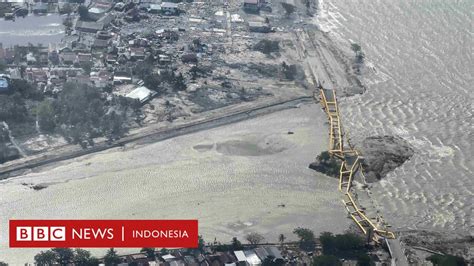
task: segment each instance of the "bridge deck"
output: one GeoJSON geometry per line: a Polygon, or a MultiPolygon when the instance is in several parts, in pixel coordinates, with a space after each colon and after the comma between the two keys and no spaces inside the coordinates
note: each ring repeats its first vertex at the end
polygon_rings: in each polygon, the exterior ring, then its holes
{"type": "Polygon", "coordinates": [[[344,193],[343,203],[349,215],[365,235],[371,234],[374,241],[378,243],[383,239],[394,239],[396,235],[382,227],[385,223],[379,220],[374,221],[367,216],[364,211],[359,205],[351,190],[352,181],[359,171],[362,159],[358,151],[351,148],[345,149],[344,147],[343,132],[335,90],[320,88],[320,101],[328,117],[329,123],[329,153],[334,156],[342,160],[340,171],[339,190],[344,193]]]}

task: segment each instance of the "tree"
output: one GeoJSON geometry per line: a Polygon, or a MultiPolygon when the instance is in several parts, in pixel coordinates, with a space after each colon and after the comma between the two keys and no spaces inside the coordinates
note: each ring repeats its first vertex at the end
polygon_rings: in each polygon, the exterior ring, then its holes
{"type": "Polygon", "coordinates": [[[35,86],[25,80],[21,79],[14,79],[16,80],[11,80],[11,90],[15,92],[19,92],[24,98],[32,99],[41,100],[43,96],[41,92],[37,90],[35,86]]]}
{"type": "Polygon", "coordinates": [[[173,83],[173,88],[177,91],[182,91],[186,90],[187,86],[186,85],[185,80],[181,72],[176,76],[175,77],[173,83]]]}
{"type": "Polygon", "coordinates": [[[121,260],[117,253],[114,249],[115,248],[110,248],[107,252],[105,256],[104,257],[104,261],[107,266],[111,265],[109,266],[115,265],[121,262],[121,260]]]}
{"type": "Polygon", "coordinates": [[[144,248],[146,247],[142,248],[140,252],[145,253],[148,259],[153,259],[153,261],[156,257],[155,248],[144,248]]]}
{"type": "Polygon", "coordinates": [[[323,253],[327,255],[330,254],[334,254],[335,250],[336,250],[335,239],[335,238],[332,233],[328,232],[324,232],[320,235],[319,239],[321,243],[323,249],[323,253]]]}
{"type": "Polygon", "coordinates": [[[266,39],[263,39],[254,45],[253,49],[261,52],[268,55],[274,52],[279,52],[279,41],[270,40],[266,39]]]}
{"type": "Polygon", "coordinates": [[[8,264],[2,261],[0,261],[0,266],[8,266],[8,264]]]}
{"type": "Polygon", "coordinates": [[[73,24],[73,22],[71,18],[69,17],[65,18],[63,21],[63,25],[67,28],[65,29],[69,29],[72,28],[73,24]]]}
{"type": "Polygon", "coordinates": [[[362,238],[355,234],[351,233],[347,233],[345,234],[339,234],[335,236],[335,244],[336,248],[340,251],[347,251],[362,250],[364,247],[365,242],[362,238]]]}
{"type": "Polygon", "coordinates": [[[369,255],[365,254],[362,254],[358,256],[357,261],[357,266],[374,266],[375,264],[371,257],[369,255]]]}
{"type": "Polygon", "coordinates": [[[260,242],[264,240],[264,237],[258,233],[257,232],[253,232],[248,234],[247,234],[245,238],[251,245],[256,245],[260,243],[260,242]]]}
{"type": "Polygon", "coordinates": [[[87,263],[86,265],[89,266],[97,266],[101,263],[99,259],[94,257],[91,257],[87,263]]]}
{"type": "Polygon", "coordinates": [[[37,118],[40,130],[44,131],[45,132],[53,132],[56,126],[55,119],[55,111],[51,100],[45,100],[39,104],[36,110],[37,118]]]}
{"type": "Polygon", "coordinates": [[[316,243],[315,244],[314,234],[312,230],[305,228],[297,227],[299,228],[294,229],[293,233],[297,235],[300,238],[299,245],[302,250],[309,251],[313,251],[315,247],[316,243]]]}
{"type": "Polygon", "coordinates": [[[198,250],[202,251],[201,252],[203,251],[205,246],[205,242],[202,236],[200,234],[198,237],[198,250]]]}
{"type": "Polygon", "coordinates": [[[92,68],[94,65],[92,61],[89,61],[81,63],[80,67],[84,70],[87,75],[89,75],[91,72],[92,68]]]}
{"type": "Polygon", "coordinates": [[[37,265],[40,266],[47,266],[52,265],[57,262],[57,254],[54,252],[50,250],[46,251],[41,251],[39,254],[35,255],[34,259],[37,265]]]}
{"type": "Polygon", "coordinates": [[[109,112],[111,113],[105,115],[103,118],[102,127],[102,131],[109,141],[112,141],[118,139],[122,137],[128,132],[127,128],[123,126],[125,122],[125,118],[114,111],[109,112]]]}
{"type": "Polygon", "coordinates": [[[279,241],[281,246],[283,246],[283,244],[286,239],[286,237],[282,234],[280,234],[278,238],[278,242],[279,241]]]}
{"type": "Polygon", "coordinates": [[[73,11],[73,9],[71,5],[72,4],[67,3],[65,4],[64,5],[60,11],[60,13],[66,14],[70,15],[73,11]]]}
{"type": "Polygon", "coordinates": [[[466,266],[467,264],[465,260],[461,257],[449,255],[442,255],[434,254],[425,259],[429,261],[430,261],[436,266],[466,266]]]}
{"type": "Polygon", "coordinates": [[[235,237],[233,237],[231,242],[231,246],[232,250],[242,250],[243,248],[243,247],[240,241],[235,237]]]}
{"type": "Polygon", "coordinates": [[[340,260],[336,257],[332,255],[321,255],[323,256],[318,256],[313,259],[313,261],[312,265],[315,266],[341,266],[342,264],[340,260]]]}
{"type": "Polygon", "coordinates": [[[0,60],[0,71],[4,71],[7,67],[7,65],[5,61],[4,60],[0,60]]]}
{"type": "Polygon", "coordinates": [[[90,142],[94,138],[102,135],[102,119],[106,114],[103,100],[101,100],[101,94],[97,89],[87,85],[81,85],[73,83],[66,83],[58,97],[56,104],[56,111],[58,124],[57,125],[61,127],[61,133],[67,141],[75,144],[86,143],[90,142]]]}
{"type": "Polygon", "coordinates": [[[89,11],[87,7],[82,5],[78,7],[78,12],[81,20],[88,20],[89,18],[89,11]]]}
{"type": "Polygon", "coordinates": [[[285,265],[285,264],[284,260],[279,259],[275,259],[275,257],[271,256],[266,257],[262,262],[262,266],[281,266],[285,265]]]}
{"type": "Polygon", "coordinates": [[[12,95],[0,95],[0,120],[13,121],[22,121],[26,117],[28,113],[26,107],[25,102],[22,97],[19,93],[15,93],[12,95]]]}
{"type": "Polygon", "coordinates": [[[77,248],[79,249],[75,249],[74,262],[75,265],[78,266],[96,266],[99,264],[99,260],[96,258],[91,256],[90,252],[86,250],[77,248]]]}
{"type": "Polygon", "coordinates": [[[52,251],[56,254],[57,258],[57,262],[62,265],[66,265],[72,261],[74,257],[74,253],[72,249],[68,248],[53,248],[52,251]]]}
{"type": "Polygon", "coordinates": [[[159,252],[159,253],[161,256],[169,254],[170,252],[168,249],[164,248],[162,248],[159,252]]]}
{"type": "Polygon", "coordinates": [[[294,5],[284,2],[281,3],[285,11],[287,16],[288,17],[296,11],[296,7],[294,5]]]}

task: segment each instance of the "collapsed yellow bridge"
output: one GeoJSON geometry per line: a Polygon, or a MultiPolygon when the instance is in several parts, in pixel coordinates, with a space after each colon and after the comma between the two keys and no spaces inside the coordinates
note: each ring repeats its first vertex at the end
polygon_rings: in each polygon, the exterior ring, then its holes
{"type": "MultiPolygon", "coordinates": [[[[357,150],[350,146],[346,150],[344,144],[344,135],[335,91],[319,87],[319,99],[329,119],[329,154],[338,158],[342,161],[339,177],[339,189],[344,195],[343,203],[348,212],[349,216],[353,219],[362,232],[373,240],[378,244],[383,238],[394,239],[396,234],[385,229],[385,222],[379,217],[375,222],[367,216],[364,211],[359,205],[352,190],[352,183],[357,174],[363,175],[363,171],[361,163],[363,159],[357,150]]],[[[314,97],[317,98],[317,93],[314,97]]]]}

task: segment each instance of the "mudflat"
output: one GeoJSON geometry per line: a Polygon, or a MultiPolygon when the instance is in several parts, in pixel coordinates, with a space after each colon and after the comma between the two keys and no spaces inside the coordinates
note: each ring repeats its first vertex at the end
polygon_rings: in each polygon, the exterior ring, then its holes
{"type": "MultiPolygon", "coordinates": [[[[229,242],[234,235],[242,239],[247,232],[259,232],[270,242],[276,242],[279,234],[283,234],[291,240],[293,228],[300,226],[311,228],[317,234],[323,231],[341,232],[349,227],[350,221],[340,203],[340,196],[337,190],[337,180],[312,171],[307,167],[316,155],[327,148],[326,116],[315,104],[304,104],[296,108],[277,112],[241,122],[145,145],[131,145],[81,157],[41,169],[36,172],[1,181],[0,190],[0,207],[1,219],[11,218],[62,219],[199,219],[199,231],[207,241],[229,242]]],[[[1,238],[0,249],[0,259],[16,263],[31,262],[38,249],[7,249],[7,238],[1,238]]],[[[0,235],[7,235],[7,228],[1,228],[0,235]]],[[[103,250],[92,250],[99,255],[103,254],[103,250]]],[[[8,220],[1,220],[6,225],[8,220]]]]}

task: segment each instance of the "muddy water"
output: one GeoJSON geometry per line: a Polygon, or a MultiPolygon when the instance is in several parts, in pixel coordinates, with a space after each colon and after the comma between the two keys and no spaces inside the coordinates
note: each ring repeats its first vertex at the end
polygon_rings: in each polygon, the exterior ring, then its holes
{"type": "Polygon", "coordinates": [[[472,210],[474,185],[472,103],[472,38],[469,31],[472,30],[471,1],[417,0],[374,1],[370,0],[347,1],[343,0],[320,0],[321,12],[318,21],[323,29],[343,45],[349,47],[349,40],[359,43],[366,55],[364,81],[367,85],[367,92],[363,95],[343,100],[342,107],[345,124],[353,141],[359,143],[367,136],[385,134],[401,136],[412,144],[416,150],[415,156],[381,182],[375,185],[373,191],[387,220],[398,229],[413,228],[435,230],[453,230],[467,234],[473,227],[472,210]]]}

